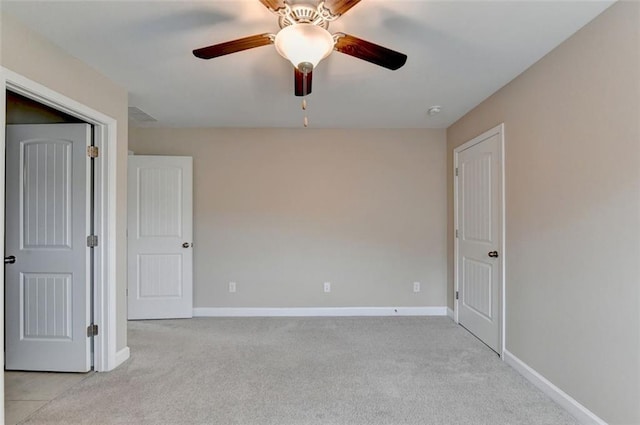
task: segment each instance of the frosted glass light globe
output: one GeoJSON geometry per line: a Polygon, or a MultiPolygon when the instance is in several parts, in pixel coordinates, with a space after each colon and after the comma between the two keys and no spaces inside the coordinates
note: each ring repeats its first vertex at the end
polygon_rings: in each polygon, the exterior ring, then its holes
{"type": "Polygon", "coordinates": [[[297,68],[302,63],[311,63],[315,68],[320,61],[331,53],[334,46],[334,41],[333,37],[328,31],[321,27],[307,23],[301,23],[288,26],[280,30],[275,38],[275,47],[279,54],[290,61],[297,68]]]}

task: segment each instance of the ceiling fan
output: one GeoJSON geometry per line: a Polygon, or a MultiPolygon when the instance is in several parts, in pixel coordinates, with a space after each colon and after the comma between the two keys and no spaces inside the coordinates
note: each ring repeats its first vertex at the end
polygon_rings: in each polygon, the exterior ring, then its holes
{"type": "Polygon", "coordinates": [[[311,93],[312,85],[312,72],[319,62],[334,50],[392,70],[398,69],[404,65],[407,59],[406,55],[344,33],[331,34],[328,30],[329,23],[337,19],[357,4],[361,0],[323,0],[316,6],[312,6],[313,0],[307,0],[308,3],[290,3],[285,0],[260,0],[260,2],[279,17],[280,30],[277,34],[263,33],[197,49],[192,52],[198,58],[209,59],[258,47],[274,44],[279,54],[290,61],[294,65],[295,96],[305,96],[311,93]]]}

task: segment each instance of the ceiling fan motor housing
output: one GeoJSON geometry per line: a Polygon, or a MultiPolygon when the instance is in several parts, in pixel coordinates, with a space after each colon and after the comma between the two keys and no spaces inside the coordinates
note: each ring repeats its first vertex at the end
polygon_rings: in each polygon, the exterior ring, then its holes
{"type": "Polygon", "coordinates": [[[324,2],[322,2],[316,7],[305,4],[301,4],[287,5],[278,11],[280,16],[279,21],[280,28],[284,28],[291,25],[302,23],[312,24],[327,29],[331,21],[337,19],[337,16],[332,15],[329,10],[324,7],[324,2]]]}

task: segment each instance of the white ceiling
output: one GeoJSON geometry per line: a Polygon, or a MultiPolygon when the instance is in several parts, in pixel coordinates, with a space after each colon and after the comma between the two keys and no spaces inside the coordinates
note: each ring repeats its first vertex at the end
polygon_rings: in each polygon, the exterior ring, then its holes
{"type": "MultiPolygon", "coordinates": [[[[445,128],[538,60],[609,6],[612,1],[499,1],[363,0],[329,27],[331,32],[342,31],[407,54],[407,64],[398,71],[390,71],[335,51],[314,70],[313,92],[308,99],[310,127],[337,128],[445,128]],[[425,112],[432,104],[444,107],[439,115],[430,118],[425,112]]],[[[145,126],[181,127],[301,127],[303,118],[299,99],[293,95],[293,71],[291,65],[276,53],[274,46],[266,46],[207,61],[195,58],[192,49],[250,35],[278,31],[277,18],[256,0],[230,1],[211,0],[207,1],[8,1],[2,0],[3,13],[10,14],[127,89],[130,102],[159,121],[145,126]]]]}

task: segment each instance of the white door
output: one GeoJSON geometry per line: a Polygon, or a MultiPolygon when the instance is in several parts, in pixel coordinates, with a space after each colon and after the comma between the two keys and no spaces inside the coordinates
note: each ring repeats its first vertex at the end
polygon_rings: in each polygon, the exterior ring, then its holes
{"type": "Polygon", "coordinates": [[[501,354],[502,298],[503,210],[502,205],[502,125],[463,145],[456,153],[457,181],[457,262],[456,266],[458,322],[497,352],[501,354]]]}
{"type": "Polygon", "coordinates": [[[28,370],[85,372],[91,369],[91,341],[87,334],[90,317],[90,250],[87,246],[87,237],[90,231],[90,186],[91,179],[87,147],[91,142],[91,127],[86,124],[50,124],[44,125],[8,125],[6,141],[6,226],[5,255],[15,257],[15,263],[5,263],[6,370],[28,370]]]}
{"type": "Polygon", "coordinates": [[[128,319],[192,318],[193,303],[192,282],[192,157],[142,156],[133,155],[128,157],[128,319]]]}

